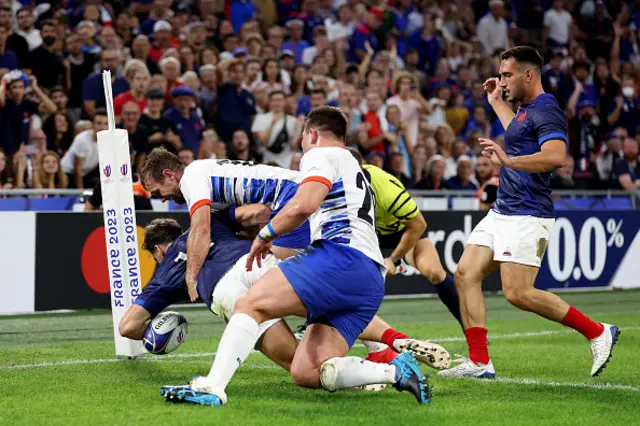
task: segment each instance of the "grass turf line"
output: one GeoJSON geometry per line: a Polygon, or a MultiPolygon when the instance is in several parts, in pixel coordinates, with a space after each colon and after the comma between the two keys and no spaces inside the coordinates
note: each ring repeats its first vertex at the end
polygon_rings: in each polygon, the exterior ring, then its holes
{"type": "MultiPolygon", "coordinates": [[[[640,362],[636,356],[640,347],[640,291],[562,295],[565,299],[596,319],[625,327],[611,362],[600,378],[589,377],[591,359],[585,338],[572,333],[493,339],[489,348],[501,381],[490,382],[446,380],[432,376],[436,394],[430,405],[421,407],[408,395],[389,389],[380,393],[314,391],[295,387],[285,372],[276,368],[260,354],[251,355],[228,388],[229,406],[219,408],[166,405],[158,393],[162,384],[180,384],[197,374],[207,374],[212,359],[200,356],[167,358],[164,362],[128,362],[58,365],[44,368],[0,369],[4,393],[0,400],[0,424],[185,424],[222,423],[230,425],[384,425],[437,423],[457,425],[464,424],[633,424],[640,414],[638,392],[622,388],[592,388],[571,386],[595,384],[640,387],[640,362]]],[[[82,315],[59,315],[0,318],[0,367],[19,364],[114,358],[110,314],[102,312],[82,315]]],[[[384,302],[380,314],[396,328],[420,338],[461,336],[460,328],[437,299],[384,302]]],[[[546,331],[564,331],[562,327],[511,307],[500,297],[487,298],[490,334],[531,333],[546,331]]],[[[204,309],[183,310],[190,322],[190,333],[185,343],[175,355],[215,352],[223,324],[204,309]]],[[[467,354],[464,341],[452,341],[444,344],[451,353],[467,354]]],[[[362,348],[355,348],[353,354],[364,354],[362,348]]]]}

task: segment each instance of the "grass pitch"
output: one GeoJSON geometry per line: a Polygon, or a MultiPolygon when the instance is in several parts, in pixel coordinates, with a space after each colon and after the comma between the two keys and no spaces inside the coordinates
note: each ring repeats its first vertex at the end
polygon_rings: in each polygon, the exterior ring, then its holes
{"type": "MultiPolygon", "coordinates": [[[[223,323],[203,308],[179,309],[190,321],[189,334],[184,344],[173,354],[132,361],[115,359],[113,347],[111,313],[102,312],[12,317],[0,317],[0,425],[164,425],[168,424],[269,425],[442,425],[605,424],[640,424],[640,292],[610,292],[562,295],[565,299],[596,319],[621,326],[622,334],[610,364],[599,378],[590,378],[591,358],[586,340],[582,336],[563,327],[512,307],[500,297],[487,297],[489,322],[490,352],[498,374],[498,380],[483,381],[440,379],[428,368],[435,390],[431,405],[419,406],[410,394],[397,392],[391,388],[379,393],[348,391],[332,393],[295,387],[285,371],[273,366],[262,354],[252,354],[228,387],[229,404],[221,408],[167,404],[159,394],[160,385],[184,383],[195,375],[207,373],[223,329],[223,323]]],[[[466,348],[460,328],[437,299],[384,301],[380,314],[396,328],[414,337],[439,341],[452,353],[466,354],[466,348]]],[[[362,355],[365,349],[356,346],[351,353],[362,355]]],[[[294,318],[288,324],[297,325],[301,322],[294,318]]]]}

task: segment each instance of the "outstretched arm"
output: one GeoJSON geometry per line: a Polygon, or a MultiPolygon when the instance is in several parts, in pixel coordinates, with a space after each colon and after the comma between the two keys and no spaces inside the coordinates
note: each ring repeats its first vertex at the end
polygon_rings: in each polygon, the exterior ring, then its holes
{"type": "Polygon", "coordinates": [[[196,301],[198,297],[197,288],[197,279],[200,271],[209,251],[211,239],[210,235],[211,231],[211,216],[209,204],[204,204],[196,207],[192,212],[191,217],[191,226],[187,242],[187,258],[186,279],[189,295],[192,302],[196,301]]]}

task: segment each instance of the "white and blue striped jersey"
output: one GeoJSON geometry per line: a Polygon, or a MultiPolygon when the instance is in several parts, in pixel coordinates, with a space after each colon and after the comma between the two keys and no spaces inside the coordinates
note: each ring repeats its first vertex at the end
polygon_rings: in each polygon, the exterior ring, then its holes
{"type": "Polygon", "coordinates": [[[264,165],[258,165],[248,162],[239,161],[206,159],[195,161],[185,168],[184,173],[180,181],[180,189],[186,201],[191,213],[200,206],[209,204],[214,212],[230,205],[265,204],[275,212],[282,208],[286,202],[294,196],[302,177],[300,172],[264,165]]]}
{"type": "Polygon", "coordinates": [[[373,190],[364,175],[357,161],[346,149],[335,147],[317,147],[308,151],[302,158],[300,166],[301,173],[305,176],[301,183],[312,181],[323,183],[329,187],[329,192],[319,208],[309,219],[310,223],[311,241],[326,240],[345,245],[358,250],[380,265],[384,266],[384,260],[379,248],[375,227],[375,199],[373,190]]]}

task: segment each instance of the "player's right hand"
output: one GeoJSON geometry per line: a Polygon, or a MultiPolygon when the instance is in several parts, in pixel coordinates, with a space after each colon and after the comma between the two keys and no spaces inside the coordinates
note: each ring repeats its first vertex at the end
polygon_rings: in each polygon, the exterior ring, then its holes
{"type": "Polygon", "coordinates": [[[499,83],[499,79],[494,77],[487,79],[483,85],[484,90],[488,95],[488,100],[490,103],[496,101],[502,100],[502,95],[503,93],[502,88],[499,83]]]}
{"type": "Polygon", "coordinates": [[[391,276],[395,275],[396,271],[396,267],[392,260],[389,258],[385,258],[384,261],[385,265],[387,269],[387,273],[386,274],[387,276],[391,276]]]}
{"type": "Polygon", "coordinates": [[[246,268],[248,272],[252,271],[253,265],[254,259],[260,269],[262,266],[262,260],[265,259],[270,250],[272,246],[272,242],[267,242],[259,238],[255,238],[252,245],[250,252],[247,259],[246,268]]]}

